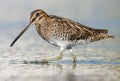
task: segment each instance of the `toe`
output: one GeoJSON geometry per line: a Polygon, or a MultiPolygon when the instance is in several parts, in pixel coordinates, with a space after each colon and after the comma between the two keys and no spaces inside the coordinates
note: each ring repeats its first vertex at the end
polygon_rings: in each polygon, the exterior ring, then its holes
{"type": "Polygon", "coordinates": [[[42,58],[41,63],[48,63],[48,61],[44,59],[43,60],[42,58]]]}

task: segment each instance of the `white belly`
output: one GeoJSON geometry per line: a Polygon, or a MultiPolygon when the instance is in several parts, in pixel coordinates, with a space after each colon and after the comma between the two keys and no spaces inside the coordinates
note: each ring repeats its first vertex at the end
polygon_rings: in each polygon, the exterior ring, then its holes
{"type": "Polygon", "coordinates": [[[64,48],[70,48],[76,45],[80,45],[78,44],[82,45],[90,43],[90,42],[85,40],[73,41],[65,41],[53,39],[52,39],[48,41],[50,42],[49,43],[53,45],[58,46],[64,48]]]}

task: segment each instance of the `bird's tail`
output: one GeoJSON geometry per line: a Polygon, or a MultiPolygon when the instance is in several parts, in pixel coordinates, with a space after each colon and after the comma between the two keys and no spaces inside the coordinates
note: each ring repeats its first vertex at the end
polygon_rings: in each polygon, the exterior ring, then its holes
{"type": "Polygon", "coordinates": [[[109,34],[108,35],[108,30],[104,29],[95,29],[93,35],[90,39],[92,40],[90,41],[96,41],[101,40],[107,38],[114,38],[114,36],[109,34]]]}

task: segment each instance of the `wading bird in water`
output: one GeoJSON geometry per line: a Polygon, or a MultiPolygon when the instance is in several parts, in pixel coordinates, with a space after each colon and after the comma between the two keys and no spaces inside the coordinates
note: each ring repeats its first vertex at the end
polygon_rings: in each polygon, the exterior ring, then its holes
{"type": "Polygon", "coordinates": [[[38,33],[44,40],[53,45],[60,47],[60,53],[57,57],[45,59],[41,60],[44,62],[53,61],[62,59],[63,55],[63,53],[66,49],[69,50],[72,55],[73,59],[73,62],[76,62],[77,58],[76,60],[76,56],[72,51],[72,47],[77,45],[86,44],[92,42],[101,40],[107,38],[114,38],[114,36],[113,36],[109,34],[108,35],[108,30],[104,29],[97,29],[89,27],[74,21],[69,19],[53,15],[49,15],[44,11],[40,9],[36,9],[38,10],[35,10],[31,12],[30,21],[29,23],[20,33],[11,44],[10,46],[13,46],[14,44],[19,38],[28,28],[31,24],[35,24],[36,28],[36,29],[38,33]]]}

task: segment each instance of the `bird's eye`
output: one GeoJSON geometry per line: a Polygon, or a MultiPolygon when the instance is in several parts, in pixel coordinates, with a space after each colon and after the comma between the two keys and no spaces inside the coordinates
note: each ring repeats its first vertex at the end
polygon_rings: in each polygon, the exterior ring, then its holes
{"type": "Polygon", "coordinates": [[[37,18],[40,14],[38,13],[36,13],[37,18]]]}

